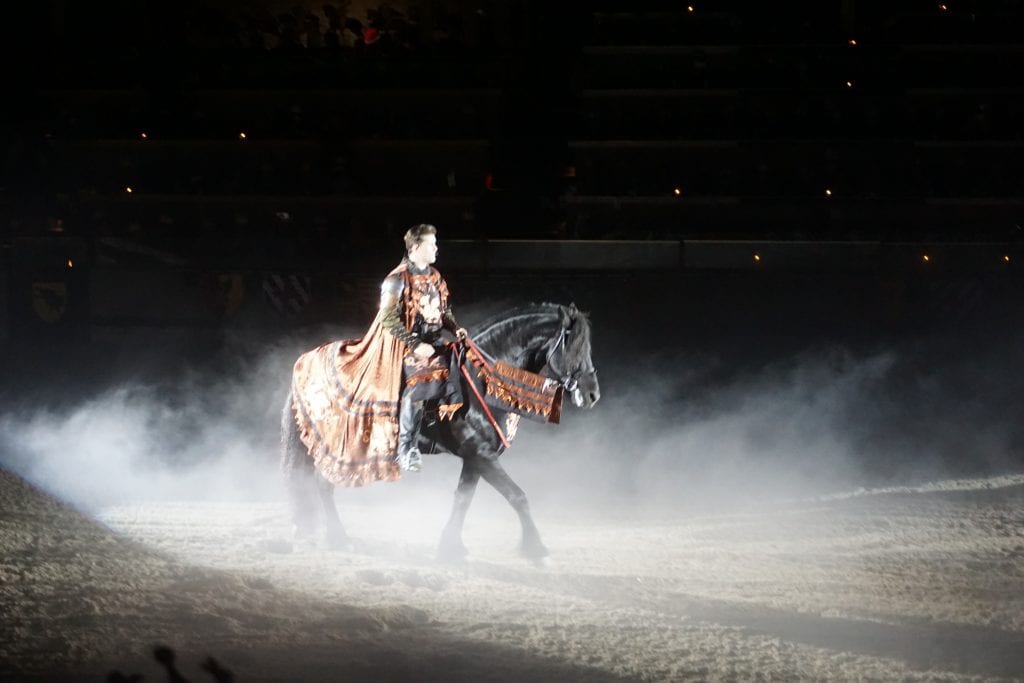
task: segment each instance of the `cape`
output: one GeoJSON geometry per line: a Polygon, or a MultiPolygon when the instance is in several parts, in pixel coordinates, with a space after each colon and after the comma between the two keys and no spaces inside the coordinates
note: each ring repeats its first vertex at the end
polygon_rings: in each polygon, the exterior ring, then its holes
{"type": "MultiPolygon", "coordinates": [[[[299,435],[320,474],[332,484],[353,487],[380,481],[394,481],[401,478],[401,471],[396,461],[399,426],[398,420],[403,370],[404,343],[386,330],[383,324],[385,310],[379,309],[366,334],[360,339],[342,340],[323,345],[300,356],[294,365],[292,378],[292,405],[299,435]]],[[[404,261],[387,276],[401,273],[405,279],[404,304],[406,328],[410,328],[415,315],[407,266],[404,261]]]]}
{"type": "Polygon", "coordinates": [[[321,475],[333,484],[343,486],[361,486],[377,481],[396,481],[402,476],[395,458],[398,439],[399,396],[401,391],[403,343],[382,327],[383,312],[379,310],[366,335],[361,339],[337,341],[323,345],[300,356],[293,367],[292,405],[300,439],[307,449],[321,475]]]}

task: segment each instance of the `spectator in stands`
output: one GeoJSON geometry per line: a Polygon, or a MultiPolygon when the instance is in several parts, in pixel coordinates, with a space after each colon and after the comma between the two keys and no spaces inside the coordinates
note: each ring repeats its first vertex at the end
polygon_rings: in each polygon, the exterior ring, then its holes
{"type": "Polygon", "coordinates": [[[349,5],[349,0],[340,0],[337,7],[330,4],[324,4],[322,8],[324,15],[327,20],[327,27],[323,37],[324,45],[330,49],[337,49],[342,47],[343,42],[342,33],[345,29],[345,22],[349,5]]]}
{"type": "Polygon", "coordinates": [[[324,48],[324,37],[321,31],[320,24],[320,20],[314,13],[306,11],[302,19],[302,42],[307,49],[318,50],[324,48]]]}

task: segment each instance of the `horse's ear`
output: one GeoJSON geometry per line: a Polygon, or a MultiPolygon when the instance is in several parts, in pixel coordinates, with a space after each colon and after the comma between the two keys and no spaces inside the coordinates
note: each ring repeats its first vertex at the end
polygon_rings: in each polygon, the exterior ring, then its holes
{"type": "Polygon", "coordinates": [[[562,326],[569,329],[572,325],[577,311],[574,303],[572,303],[567,307],[562,307],[562,326]]]}

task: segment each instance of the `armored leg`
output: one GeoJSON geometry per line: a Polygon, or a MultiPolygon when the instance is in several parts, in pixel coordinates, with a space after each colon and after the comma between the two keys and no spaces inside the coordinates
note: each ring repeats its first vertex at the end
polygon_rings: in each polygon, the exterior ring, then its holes
{"type": "Polygon", "coordinates": [[[422,456],[417,446],[420,424],[423,413],[423,401],[414,401],[408,393],[401,398],[399,418],[399,427],[397,460],[400,467],[403,471],[420,471],[422,464],[422,456]]]}

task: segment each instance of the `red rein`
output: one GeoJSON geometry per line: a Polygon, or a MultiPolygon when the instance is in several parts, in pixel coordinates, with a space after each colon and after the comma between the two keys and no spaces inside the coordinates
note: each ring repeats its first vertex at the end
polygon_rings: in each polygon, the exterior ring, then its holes
{"type": "MultiPolygon", "coordinates": [[[[467,369],[465,363],[461,363],[460,368],[462,373],[468,381],[469,385],[478,399],[483,410],[499,437],[503,446],[507,449],[510,445],[504,434],[486,403],[476,386],[467,369]]],[[[468,348],[476,353],[485,367],[489,370],[491,369],[484,355],[476,345],[467,337],[464,341],[468,348]]]]}

